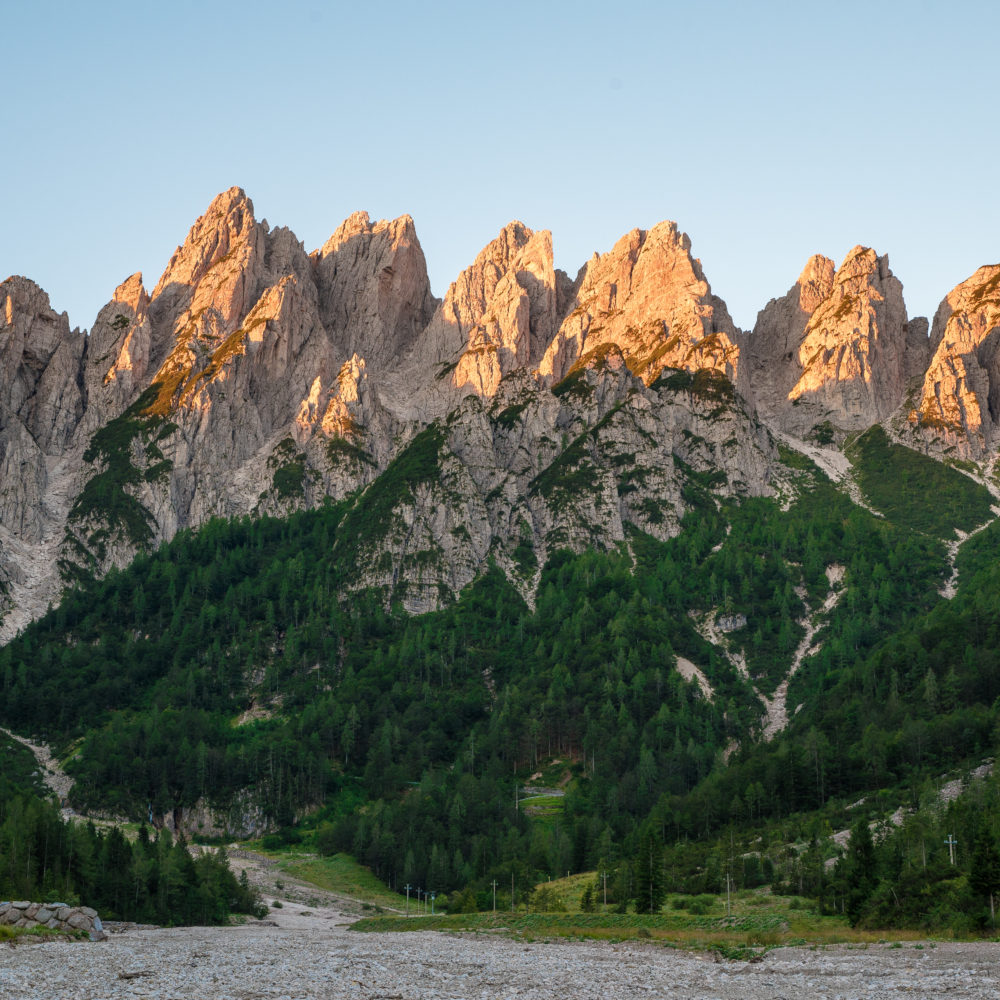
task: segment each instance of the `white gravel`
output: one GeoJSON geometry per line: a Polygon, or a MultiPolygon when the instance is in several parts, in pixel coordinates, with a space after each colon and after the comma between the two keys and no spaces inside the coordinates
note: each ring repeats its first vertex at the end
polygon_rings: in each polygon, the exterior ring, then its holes
{"type": "Polygon", "coordinates": [[[895,997],[995,998],[1000,995],[1000,945],[972,943],[891,946],[778,949],[756,964],[715,962],[711,957],[675,951],[653,944],[527,943],[490,936],[460,936],[429,933],[363,934],[347,930],[335,910],[303,910],[293,906],[273,915],[286,926],[247,925],[234,928],[132,929],[101,943],[51,943],[0,949],[0,996],[6,1000],[117,1000],[121,998],[224,1000],[299,1000],[343,997],[391,1000],[470,998],[552,998],[610,1000],[635,997],[865,1000],[895,997]]]}
{"type": "Polygon", "coordinates": [[[566,942],[532,943],[495,936],[427,933],[368,934],[350,931],[347,925],[365,911],[360,901],[329,893],[277,869],[273,862],[249,852],[234,851],[231,860],[262,890],[268,903],[281,899],[264,922],[229,928],[156,929],[131,927],[100,943],[56,942],[0,947],[0,1000],[326,1000],[339,997],[361,1000],[615,1000],[668,997],[672,1000],[884,1000],[888,998],[1000,998],[1000,944],[973,943],[782,949],[772,951],[760,963],[716,962],[712,956],[678,951],[650,943],[566,942]]]}

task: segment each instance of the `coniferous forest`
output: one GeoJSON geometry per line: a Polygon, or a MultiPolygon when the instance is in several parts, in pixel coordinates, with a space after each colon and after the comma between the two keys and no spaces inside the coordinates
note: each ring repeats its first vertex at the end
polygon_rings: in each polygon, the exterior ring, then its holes
{"type": "Polygon", "coordinates": [[[143,824],[136,839],[129,841],[117,826],[98,831],[92,823],[80,824],[64,822],[57,807],[43,798],[34,778],[35,762],[29,750],[0,733],[0,759],[4,764],[0,780],[0,896],[6,899],[40,899],[96,907],[105,918],[168,925],[227,923],[234,913],[262,914],[261,901],[244,877],[238,880],[231,870],[224,850],[202,852],[194,859],[183,839],[174,840],[166,829],[154,834],[143,824]]]}
{"type": "MultiPolygon", "coordinates": [[[[365,592],[343,593],[358,512],[350,500],[283,518],[215,520],[100,580],[86,580],[0,652],[0,722],[44,739],[69,760],[74,806],[140,820],[206,804],[223,816],[258,807],[274,845],[307,839],[321,851],[351,853],[392,887],[420,883],[484,908],[494,878],[524,894],[553,873],[605,870],[611,902],[654,910],[664,891],[719,892],[725,881],[814,896],[823,907],[873,926],[988,926],[1000,887],[1000,784],[987,776],[947,803],[935,793],[946,775],[962,774],[992,758],[1000,732],[1000,530],[990,526],[961,547],[957,595],[946,601],[939,593],[949,572],[941,527],[962,511],[972,526],[989,502],[954,470],[932,498],[895,494],[882,512],[857,506],[802,455],[782,456],[797,485],[794,500],[721,501],[692,477],[681,534],[663,543],[635,531],[617,551],[556,552],[545,565],[531,606],[495,565],[443,610],[413,617],[365,592]],[[803,623],[832,592],[830,567],[840,568],[840,592],[787,687],[788,726],[766,739],[763,699],[774,697],[806,632],[803,623]],[[746,618],[728,638],[743,652],[742,668],[705,637],[703,623],[711,608],[746,618]],[[541,817],[520,803],[527,780],[557,783],[562,793],[557,814],[541,817]],[[677,671],[677,658],[699,665],[707,687],[677,671]],[[958,831],[955,864],[943,840],[958,831]],[[829,836],[851,828],[846,850],[829,836]]],[[[0,779],[0,895],[81,897],[124,919],[214,921],[258,904],[217,856],[190,858],[183,844],[147,830],[131,845],[118,833],[65,825],[32,785],[30,757],[11,742],[0,779]]],[[[867,435],[856,446],[884,459],[885,442],[867,435]]]]}

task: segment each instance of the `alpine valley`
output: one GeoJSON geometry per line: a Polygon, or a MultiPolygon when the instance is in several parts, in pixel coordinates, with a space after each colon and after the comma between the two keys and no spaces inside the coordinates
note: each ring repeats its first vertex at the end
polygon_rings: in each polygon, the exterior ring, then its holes
{"type": "MultiPolygon", "coordinates": [[[[0,285],[0,724],[53,747],[72,781],[71,807],[206,838],[264,837],[353,854],[391,886],[436,886],[458,907],[485,907],[493,880],[527,894],[546,873],[606,871],[609,902],[656,911],[667,888],[716,893],[727,883],[806,894],[860,922],[972,929],[988,923],[1000,885],[1000,779],[991,774],[1000,723],[1000,265],[982,267],[945,296],[932,321],[910,317],[887,257],[858,245],[839,263],[814,255],[785,294],[766,303],[751,332],[736,327],[675,223],[633,230],[571,277],[554,267],[551,234],[510,222],[436,300],[412,220],[353,215],[311,254],[290,231],[258,220],[248,196],[235,186],[211,202],[150,292],[136,273],[119,285],[87,334],[71,329],[36,283],[14,275],[0,285]],[[959,836],[954,862],[944,837],[959,836]]],[[[76,862],[65,856],[17,883],[15,829],[36,789],[23,744],[0,733],[0,894],[73,888],[76,862]]]]}

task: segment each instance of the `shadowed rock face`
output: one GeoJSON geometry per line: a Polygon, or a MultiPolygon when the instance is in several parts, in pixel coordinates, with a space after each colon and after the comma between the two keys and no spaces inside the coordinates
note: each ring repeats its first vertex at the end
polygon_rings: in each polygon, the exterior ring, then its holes
{"type": "Polygon", "coordinates": [[[945,297],[935,314],[930,341],[933,354],[923,380],[919,408],[910,412],[909,419],[916,437],[930,447],[955,447],[963,457],[981,459],[996,451],[1000,438],[1000,264],[980,268],[945,297]]]}
{"type": "Polygon", "coordinates": [[[0,580],[20,577],[22,570],[10,556],[4,557],[12,538],[32,543],[40,541],[47,527],[42,503],[49,483],[50,461],[64,454],[84,411],[84,395],[78,378],[88,342],[78,330],[70,331],[67,314],[57,314],[51,307],[48,295],[28,278],[13,276],[0,283],[0,485],[0,580]]]}
{"type": "Polygon", "coordinates": [[[573,281],[553,266],[552,235],[511,221],[452,283],[442,301],[434,300],[412,218],[373,222],[365,212],[350,216],[321,248],[308,255],[293,233],[258,220],[246,192],[236,186],[217,196],[174,254],[150,295],[135,273],[118,287],[86,338],[52,310],[45,292],[23,277],[0,283],[0,583],[7,584],[7,634],[41,611],[58,589],[57,559],[64,573],[101,572],[212,514],[281,513],[347,496],[372,483],[403,449],[418,448],[422,480],[408,483],[378,535],[364,538],[347,587],[374,586],[412,610],[427,610],[471,581],[492,558],[530,599],[546,554],[554,548],[619,545],[629,524],[660,538],[677,533],[689,474],[718,472],[716,492],[737,496],[771,493],[775,453],[761,420],[804,436],[826,421],[844,433],[892,417],[923,379],[923,399],[910,421],[926,449],[955,445],[976,456],[995,447],[1000,381],[996,353],[998,267],[981,269],[941,304],[930,343],[925,320],[907,321],[900,283],[873,250],[855,247],[838,270],[826,257],[813,256],[788,294],[762,309],[752,336],[739,332],[691,253],[690,241],[671,221],[625,234],[609,252],[591,257],[573,281]]]}
{"type": "Polygon", "coordinates": [[[58,314],[51,308],[48,295],[28,278],[13,276],[0,283],[0,369],[5,391],[0,399],[0,420],[5,427],[16,421],[24,428],[42,451],[59,453],[64,449],[83,413],[83,397],[77,378],[86,343],[79,331],[70,332],[66,313],[58,314]]]}
{"type": "Polygon", "coordinates": [[[815,255],[809,259],[797,281],[781,299],[772,299],[758,315],[756,323],[747,345],[751,379],[758,408],[772,418],[784,413],[789,407],[789,396],[803,374],[799,359],[799,349],[813,313],[833,292],[835,266],[833,261],[821,255],[815,255]]]}
{"type": "Polygon", "coordinates": [[[352,215],[340,226],[323,247],[312,255],[321,321],[326,329],[336,333],[339,351],[347,358],[357,354],[364,357],[373,370],[382,370],[397,363],[429,321],[436,305],[430,290],[425,261],[411,217],[407,215],[393,221],[372,223],[365,212],[352,215]]]}

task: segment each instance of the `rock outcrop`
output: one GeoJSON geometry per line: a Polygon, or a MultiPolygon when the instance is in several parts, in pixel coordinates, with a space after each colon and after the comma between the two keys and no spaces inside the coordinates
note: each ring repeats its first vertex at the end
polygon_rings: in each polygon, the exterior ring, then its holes
{"type": "Polygon", "coordinates": [[[580,358],[609,346],[618,347],[632,371],[650,385],[665,368],[695,371],[706,369],[719,372],[736,385],[743,396],[749,396],[749,384],[740,361],[739,334],[723,301],[712,294],[699,262],[690,255],[690,239],[671,222],[664,222],[647,231],[635,229],[620,239],[609,253],[593,256],[579,274],[569,310],[539,366],[540,373],[551,385],[563,378],[580,358]]]}
{"type": "MultiPolygon", "coordinates": [[[[65,516],[63,463],[86,405],[79,377],[88,341],[78,330],[69,331],[68,317],[52,310],[48,295],[28,278],[12,276],[0,283],[0,447],[0,615],[13,606],[17,612],[20,592],[40,574],[54,577],[55,548],[48,544],[65,516]]],[[[52,596],[52,585],[43,588],[46,600],[52,596]]],[[[34,605],[33,614],[45,608],[34,605]]]]}
{"type": "Polygon", "coordinates": [[[390,373],[387,403],[400,420],[424,421],[445,415],[469,394],[492,398],[504,376],[518,368],[532,368],[538,364],[558,325],[559,291],[568,279],[554,269],[551,236],[547,231],[535,232],[515,220],[484,248],[452,284],[405,359],[390,373]]]}
{"type": "Polygon", "coordinates": [[[900,283],[890,270],[887,256],[879,257],[872,249],[856,246],[835,272],[829,258],[812,256],[795,285],[783,298],[772,300],[759,315],[749,343],[755,398],[762,416],[803,437],[819,428],[843,431],[864,429],[894,414],[905,398],[908,378],[923,371],[927,358],[926,321],[908,322],[900,283]]]}
{"type": "Polygon", "coordinates": [[[15,421],[23,426],[43,453],[61,453],[68,443],[83,411],[83,398],[77,378],[86,342],[78,330],[70,332],[67,314],[57,314],[51,307],[48,295],[33,282],[25,278],[13,276],[0,283],[0,367],[3,373],[5,389],[0,406],[4,427],[15,421]]]}
{"type": "Polygon", "coordinates": [[[143,284],[141,272],[131,276],[117,288],[110,302],[100,310],[89,335],[83,377],[83,383],[87,404],[80,432],[89,434],[121,414],[148,384],[152,373],[153,329],[149,314],[150,298],[143,284]]]}
{"type": "Polygon", "coordinates": [[[933,355],[924,377],[919,407],[910,412],[909,420],[917,438],[932,449],[954,448],[961,456],[977,460],[986,458],[1000,443],[1000,264],[980,268],[945,297],[935,314],[930,341],[933,355]]]}

